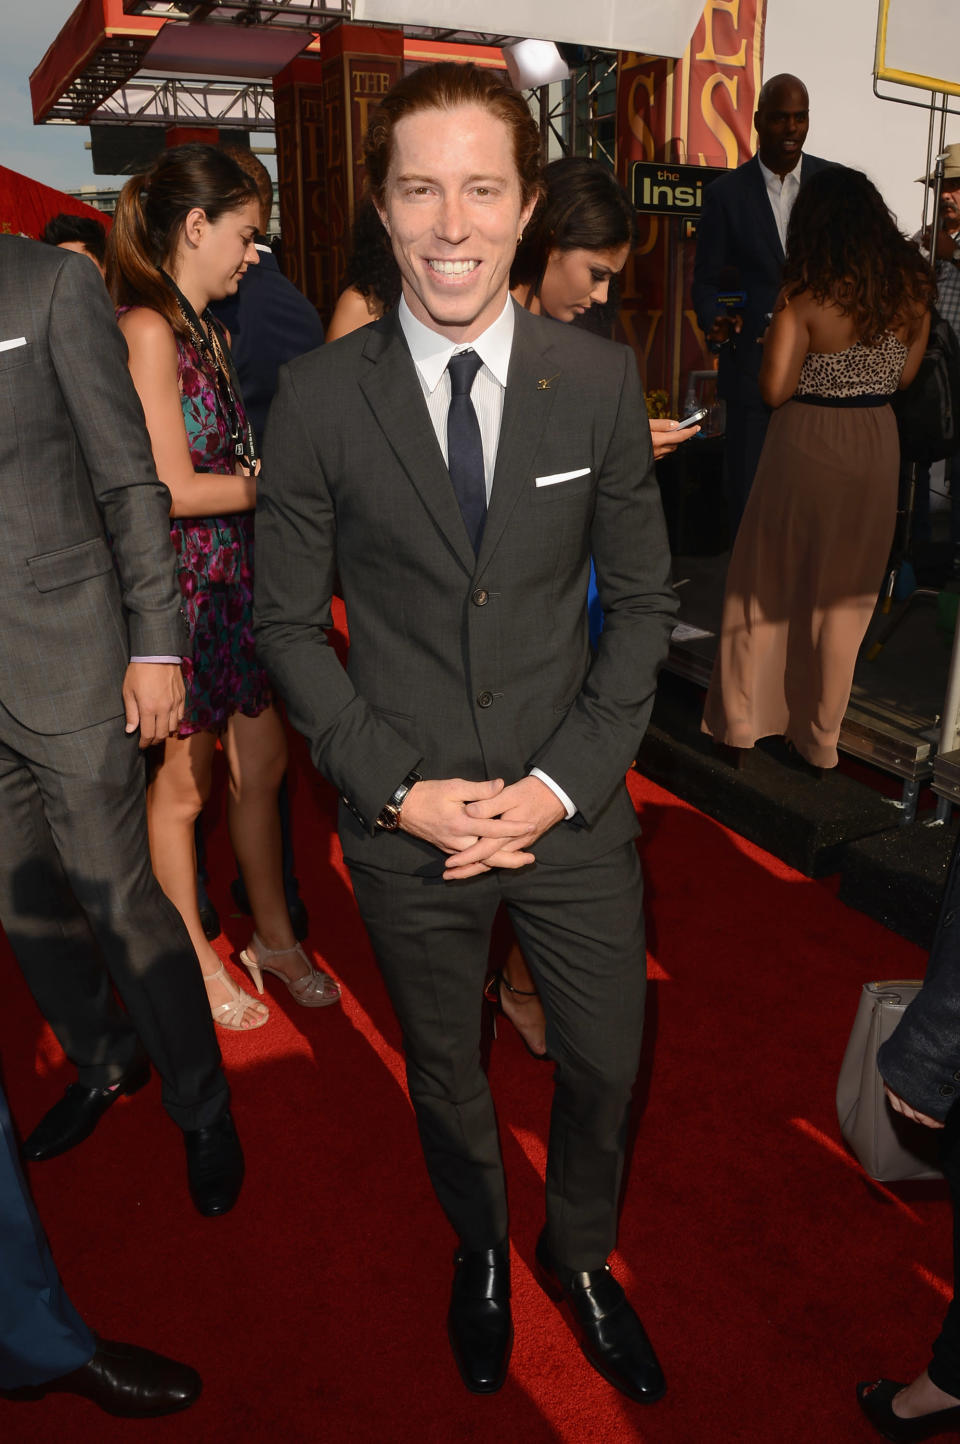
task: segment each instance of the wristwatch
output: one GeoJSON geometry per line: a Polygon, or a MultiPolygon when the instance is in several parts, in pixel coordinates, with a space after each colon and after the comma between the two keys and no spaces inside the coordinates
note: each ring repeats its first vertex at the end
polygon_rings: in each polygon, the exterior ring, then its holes
{"type": "Polygon", "coordinates": [[[375,826],[387,831],[394,831],[399,830],[401,809],[406,796],[414,784],[422,780],[422,775],[412,770],[397,788],[379,814],[375,821],[375,826]]]}

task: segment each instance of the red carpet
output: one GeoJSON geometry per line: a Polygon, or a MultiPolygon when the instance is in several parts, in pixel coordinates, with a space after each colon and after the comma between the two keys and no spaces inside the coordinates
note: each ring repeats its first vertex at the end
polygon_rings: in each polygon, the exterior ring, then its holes
{"type": "MultiPolygon", "coordinates": [[[[619,1269],[656,1343],[670,1382],[667,1399],[647,1411],[617,1396],[589,1368],[529,1271],[539,1225],[550,1068],[532,1061],[507,1025],[494,1047],[491,1068],[512,1192],[516,1341],[509,1382],[497,1397],[468,1396],[450,1359],[444,1325],[452,1239],[427,1184],[403,1084],[397,1032],[331,838],[332,795],[301,764],[295,786],[299,870],[312,919],[312,940],[344,985],[344,1007],[311,1013],[271,987],[271,1023],[249,1036],[220,1033],[249,1170],[238,1208],[224,1220],[200,1220],[188,1203],[180,1138],[160,1108],[158,1083],[114,1108],[93,1139],[71,1154],[31,1169],[31,1185],[74,1302],[102,1334],[147,1343],[198,1366],[206,1382],[202,1400],[187,1415],[140,1426],[111,1421],[84,1402],[55,1397],[34,1405],[0,1404],[0,1438],[106,1444],[138,1438],[206,1444],[242,1440],[447,1444],[451,1441],[648,1441],[652,1444],[808,1444],[870,1440],[854,1401],[854,1380],[882,1373],[906,1378],[926,1363],[949,1276],[949,1210],[942,1184],[882,1189],[869,1183],[838,1147],[832,1090],[862,980],[921,972],[922,953],[648,782],[633,780],[643,827],[652,983],[639,1123],[622,1223],[619,1269]]],[[[72,1078],[6,952],[0,1050],[13,1116],[25,1132],[72,1078]]],[[[218,825],[212,891],[225,916],[230,950],[246,943],[249,921],[228,915],[227,866],[218,825]]]]}

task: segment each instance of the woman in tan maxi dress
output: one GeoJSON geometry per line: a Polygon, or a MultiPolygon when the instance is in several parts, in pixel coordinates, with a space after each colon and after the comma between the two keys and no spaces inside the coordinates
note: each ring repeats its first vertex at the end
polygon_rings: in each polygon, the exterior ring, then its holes
{"type": "Polygon", "coordinates": [[[929,333],[930,275],[919,253],[899,232],[878,191],[861,172],[833,166],[811,178],[799,193],[790,222],[783,288],[766,339],[759,383],[766,403],[775,409],[729,566],[719,647],[701,725],[719,743],[743,749],[765,736],[781,734],[812,767],[827,768],[837,765],[837,739],[850,693],[856,659],[881,586],[896,521],[899,443],[889,397],[914,379],[929,333]]]}

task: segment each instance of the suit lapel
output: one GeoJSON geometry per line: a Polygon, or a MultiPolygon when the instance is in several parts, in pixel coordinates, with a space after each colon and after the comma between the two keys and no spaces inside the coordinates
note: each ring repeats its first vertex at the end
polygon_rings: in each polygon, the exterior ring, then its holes
{"type": "Polygon", "coordinates": [[[552,352],[547,324],[538,322],[519,306],[515,306],[515,330],[507,381],[491,498],[477,562],[478,572],[490,560],[524,487],[530,483],[535,457],[550,416],[560,379],[559,364],[551,365],[552,352]]]}
{"type": "Polygon", "coordinates": [[[782,268],[785,260],[785,256],[771,203],[767,193],[765,181],[758,158],[755,156],[746,166],[752,173],[750,177],[751,192],[761,232],[776,258],[778,266],[782,268]]]}
{"type": "Polygon", "coordinates": [[[476,559],[434,431],[417,373],[395,313],[368,327],[364,356],[371,364],[359,383],[383,432],[401,465],[454,554],[470,576],[475,571],[476,559]]]}

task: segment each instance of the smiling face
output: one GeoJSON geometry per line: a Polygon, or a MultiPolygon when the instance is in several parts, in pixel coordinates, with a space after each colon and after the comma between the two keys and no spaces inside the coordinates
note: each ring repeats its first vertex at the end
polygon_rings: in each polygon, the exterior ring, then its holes
{"type": "Polygon", "coordinates": [[[799,160],[809,127],[809,103],[806,89],[798,82],[790,80],[775,87],[757,111],[754,118],[758,139],[758,153],[762,162],[772,171],[782,177],[794,168],[799,160]]]}
{"type": "Polygon", "coordinates": [[[255,243],[260,217],[259,201],[252,199],[239,208],[224,212],[212,222],[200,207],[190,211],[184,223],[174,269],[174,277],[198,310],[202,311],[211,300],[221,299],[236,292],[239,281],[249,265],[259,264],[255,243]]]}
{"type": "Polygon", "coordinates": [[[458,343],[475,339],[495,320],[504,307],[518,238],[536,203],[523,203],[511,136],[505,123],[481,106],[463,105],[449,110],[423,109],[402,117],[394,127],[392,152],[380,215],[390,237],[401,275],[404,297],[413,314],[424,324],[458,343]]]}
{"type": "Polygon", "coordinates": [[[544,313],[562,322],[569,322],[595,304],[604,304],[608,297],[610,277],[621,272],[630,253],[630,245],[625,242],[620,246],[604,250],[583,249],[554,250],[550,253],[539,293],[540,308],[544,313]]]}

